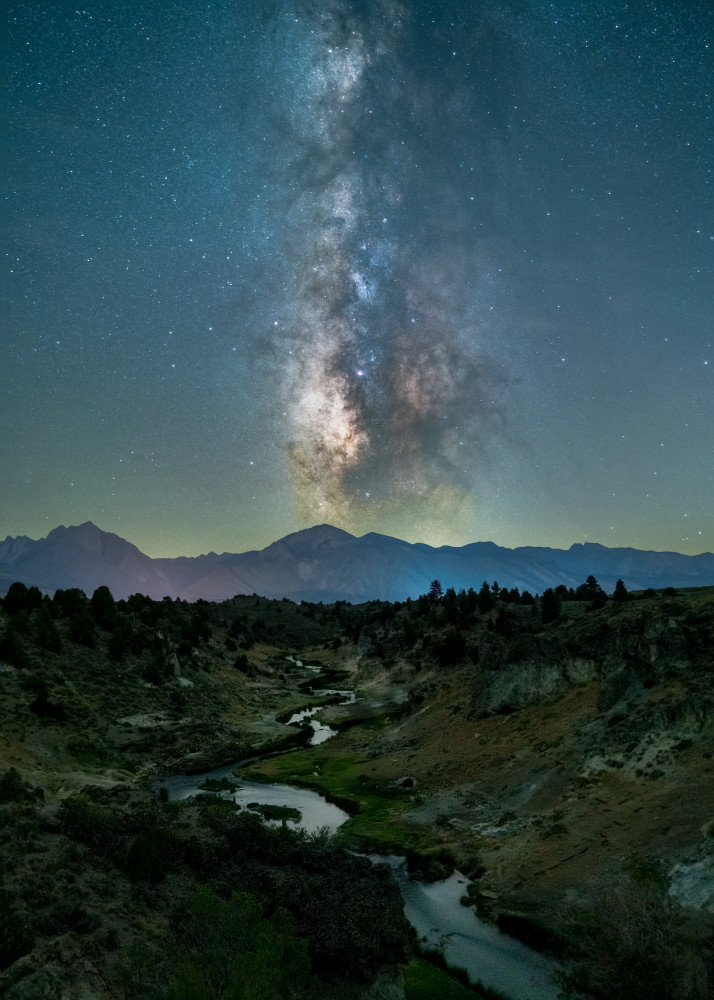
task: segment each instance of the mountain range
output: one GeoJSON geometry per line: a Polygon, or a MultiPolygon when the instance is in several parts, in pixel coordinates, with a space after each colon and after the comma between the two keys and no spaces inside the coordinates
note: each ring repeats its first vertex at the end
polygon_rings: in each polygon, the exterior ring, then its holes
{"type": "Polygon", "coordinates": [[[431,581],[438,578],[444,587],[478,589],[484,580],[537,593],[560,584],[576,587],[592,574],[608,593],[620,577],[630,591],[651,588],[714,585],[714,553],[691,556],[673,552],[644,551],[632,548],[609,548],[596,543],[578,543],[565,550],[531,546],[509,549],[490,542],[477,542],[458,547],[444,546],[436,548],[374,533],[356,537],[327,523],[293,533],[258,551],[171,558],[150,558],[129,542],[88,522],[78,526],[54,528],[45,538],[35,541],[26,536],[8,537],[0,544],[0,592],[4,593],[14,580],[37,586],[45,592],[76,587],[90,595],[99,585],[107,585],[117,599],[138,592],[160,600],[163,596],[221,601],[240,593],[327,603],[342,599],[356,604],[373,599],[400,601],[427,592],[431,581]]]}

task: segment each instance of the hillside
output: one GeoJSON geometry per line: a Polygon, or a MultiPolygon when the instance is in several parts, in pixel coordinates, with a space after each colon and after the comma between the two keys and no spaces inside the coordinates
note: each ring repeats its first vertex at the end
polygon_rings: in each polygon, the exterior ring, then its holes
{"type": "Polygon", "coordinates": [[[103,588],[90,601],[76,591],[59,592],[53,600],[15,586],[5,599],[0,637],[0,809],[3,813],[4,901],[17,930],[4,947],[0,986],[15,1000],[91,983],[92,997],[165,997],[178,966],[172,944],[157,964],[155,949],[166,934],[178,950],[190,926],[202,892],[246,891],[263,906],[251,916],[257,934],[295,955],[295,981],[308,996],[402,996],[397,964],[405,959],[408,941],[392,883],[338,851],[339,846],[408,854],[413,869],[430,879],[457,865],[470,876],[469,899],[483,917],[562,956],[572,981],[602,961],[609,925],[592,914],[639,915],[680,943],[651,957],[652,941],[639,943],[661,982],[675,976],[669,996],[693,998],[706,995],[701,962],[714,921],[714,767],[712,738],[714,699],[714,593],[712,589],[624,596],[621,602],[566,590],[556,608],[506,592],[440,592],[401,604],[323,605],[240,597],[219,604],[154,601],[137,595],[117,604],[103,588]],[[195,807],[159,801],[155,782],[161,775],[199,770],[254,757],[248,776],[315,787],[346,805],[351,815],[333,845],[260,834],[249,814],[232,814],[214,801],[195,807]],[[279,721],[306,702],[309,673],[300,661],[329,668],[337,686],[357,689],[366,708],[327,706],[321,717],[342,732],[326,744],[301,747],[309,733],[279,721]],[[361,959],[346,959],[343,939],[328,939],[308,913],[315,876],[331,901],[329,919],[363,942],[361,959]],[[265,876],[262,890],[248,874],[259,861],[265,876]],[[271,925],[278,904],[293,915],[271,925]],[[265,757],[266,750],[293,746],[292,753],[265,757]],[[128,965],[144,972],[127,980],[128,965]]]}

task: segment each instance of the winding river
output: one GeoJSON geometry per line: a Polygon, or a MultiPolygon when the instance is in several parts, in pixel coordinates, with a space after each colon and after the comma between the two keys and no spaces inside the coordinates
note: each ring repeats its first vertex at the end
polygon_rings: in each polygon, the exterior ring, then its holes
{"type": "MultiPolygon", "coordinates": [[[[389,865],[403,897],[405,914],[424,946],[441,949],[448,964],[466,969],[471,978],[501,992],[513,1000],[558,1000],[558,991],[551,980],[552,962],[495,927],[478,919],[471,908],[462,906],[460,900],[468,880],[458,870],[443,881],[431,883],[412,881],[407,873],[405,857],[369,855],[373,863],[389,865]]],[[[206,791],[206,782],[229,782],[234,789],[225,788],[217,793],[246,809],[257,803],[299,809],[300,820],[286,820],[293,829],[300,826],[310,833],[326,827],[332,835],[349,818],[347,813],[312,790],[285,785],[246,781],[236,775],[236,765],[228,765],[200,775],[179,775],[165,779],[162,784],[170,799],[184,799],[206,791]]],[[[315,745],[338,733],[313,718],[320,708],[296,712],[289,722],[302,725],[308,718],[315,731],[310,742],[315,745]]],[[[338,694],[346,699],[340,704],[352,704],[356,701],[352,692],[323,689],[314,694],[338,694]]]]}
{"type": "MultiPolygon", "coordinates": [[[[332,834],[349,818],[345,811],[327,801],[317,793],[307,789],[277,784],[267,784],[249,781],[236,777],[234,764],[204,774],[187,776],[179,775],[161,781],[170,799],[182,800],[194,795],[205,793],[205,782],[212,779],[219,781],[225,779],[238,787],[232,792],[227,790],[219,792],[221,796],[231,799],[244,808],[255,802],[271,805],[297,808],[302,815],[299,821],[287,820],[291,828],[302,827],[310,834],[324,827],[332,834]]],[[[280,821],[269,821],[272,825],[279,825],[280,821]]]]}
{"type": "Polygon", "coordinates": [[[464,895],[468,879],[457,871],[443,881],[428,883],[410,880],[404,857],[370,855],[373,861],[390,865],[403,897],[405,915],[421,940],[427,947],[443,949],[444,956],[449,966],[465,968],[470,977],[517,1000],[557,1000],[558,992],[552,981],[553,962],[493,926],[478,919],[470,908],[462,906],[459,899],[464,895]]]}

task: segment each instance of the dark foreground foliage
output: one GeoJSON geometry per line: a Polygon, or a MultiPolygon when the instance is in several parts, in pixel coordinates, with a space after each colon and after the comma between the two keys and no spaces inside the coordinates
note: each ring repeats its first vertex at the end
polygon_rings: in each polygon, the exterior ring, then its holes
{"type": "Polygon", "coordinates": [[[297,935],[294,919],[286,909],[278,908],[267,918],[256,899],[245,893],[234,893],[226,900],[207,889],[200,889],[189,899],[177,922],[177,933],[169,964],[174,967],[167,990],[163,994],[163,1000],[256,1000],[276,997],[297,1000],[311,996],[320,989],[320,982],[312,975],[307,943],[297,935]]]}
{"type": "Polygon", "coordinates": [[[0,993],[7,998],[70,994],[83,970],[91,966],[95,995],[134,1000],[277,1000],[287,997],[356,998],[379,972],[409,960],[409,937],[398,890],[385,870],[331,846],[328,836],[265,826],[256,813],[238,813],[232,803],[209,794],[180,804],[129,789],[88,787],[49,806],[12,771],[0,776],[0,849],[11,873],[0,892],[0,993]]]}
{"type": "Polygon", "coordinates": [[[667,1000],[706,1000],[711,997],[714,984],[711,949],[706,953],[694,949],[691,941],[683,931],[682,911],[655,881],[622,876],[609,885],[592,888],[588,905],[570,909],[563,923],[570,931],[570,948],[563,960],[558,977],[564,999],[575,1000],[647,1000],[666,995],[667,1000]]]}
{"type": "MultiPolygon", "coordinates": [[[[240,597],[219,605],[133,597],[121,602],[100,586],[90,599],[79,590],[58,591],[51,600],[36,589],[13,584],[0,615],[2,736],[19,762],[28,748],[54,765],[56,751],[63,751],[70,781],[58,791],[57,773],[47,785],[48,799],[12,768],[0,776],[0,857],[5,870],[0,895],[0,994],[16,1000],[79,994],[79,981],[87,995],[118,1000],[308,996],[352,1000],[372,982],[377,971],[405,960],[408,941],[399,897],[386,872],[332,848],[324,839],[271,829],[213,795],[182,805],[136,790],[145,768],[173,767],[188,752],[198,772],[220,751],[222,763],[241,758],[254,740],[232,725],[230,706],[247,704],[253,690],[277,690],[291,682],[287,653],[317,645],[350,651],[366,672],[398,666],[411,690],[400,712],[412,712],[452,675],[464,681],[464,706],[473,718],[510,715],[591,679],[598,685],[597,709],[620,768],[635,740],[651,729],[653,709],[667,725],[684,719],[693,731],[673,749],[690,747],[711,713],[712,601],[675,593],[629,595],[622,586],[608,599],[592,577],[575,590],[558,587],[538,598],[484,582],[480,589],[456,592],[439,584],[414,602],[321,605],[240,597]],[[128,783],[67,794],[85,765],[103,781],[128,783]]],[[[562,971],[563,996],[596,1000],[666,995],[674,1000],[700,1000],[712,985],[679,929],[677,912],[662,890],[654,895],[637,890],[613,892],[559,921],[574,932],[562,971]]],[[[455,864],[455,855],[413,851],[409,866],[424,878],[440,878],[455,864]]],[[[328,795],[352,815],[364,810],[372,792],[368,784],[328,795]]],[[[501,917],[503,928],[541,947],[549,943],[524,921],[501,917]]],[[[413,793],[413,784],[379,790],[379,801],[413,793]]],[[[346,687],[342,673],[321,675],[327,686],[346,687]]],[[[641,779],[655,781],[661,772],[653,770],[641,779]]],[[[305,741],[307,728],[290,739],[305,741]]]]}

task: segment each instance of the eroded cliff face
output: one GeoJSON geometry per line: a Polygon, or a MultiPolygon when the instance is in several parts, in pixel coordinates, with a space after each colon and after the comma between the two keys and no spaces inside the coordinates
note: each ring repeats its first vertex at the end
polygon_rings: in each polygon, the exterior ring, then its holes
{"type": "Polygon", "coordinates": [[[435,825],[456,851],[477,853],[486,869],[478,882],[482,911],[493,915],[528,912],[551,927],[557,924],[557,908],[596,880],[614,879],[639,866],[652,866],[677,900],[700,911],[714,912],[714,882],[709,861],[714,842],[714,600],[705,592],[669,600],[634,602],[597,611],[566,607],[562,619],[545,626],[522,614],[523,627],[503,636],[492,628],[472,633],[469,641],[478,651],[475,665],[432,673],[425,710],[406,719],[383,743],[394,770],[415,775],[420,800],[411,813],[414,821],[435,825]],[[465,686],[471,699],[462,701],[465,686]]]}
{"type": "Polygon", "coordinates": [[[575,685],[596,681],[601,685],[597,709],[604,712],[618,702],[677,679],[703,699],[701,711],[711,711],[711,693],[706,672],[711,665],[714,634],[711,607],[692,608],[670,601],[662,607],[634,603],[608,609],[606,614],[589,612],[579,607],[566,610],[575,612],[547,626],[514,637],[488,636],[481,645],[478,665],[474,674],[471,710],[475,717],[504,714],[552,699],[575,685]]]}

